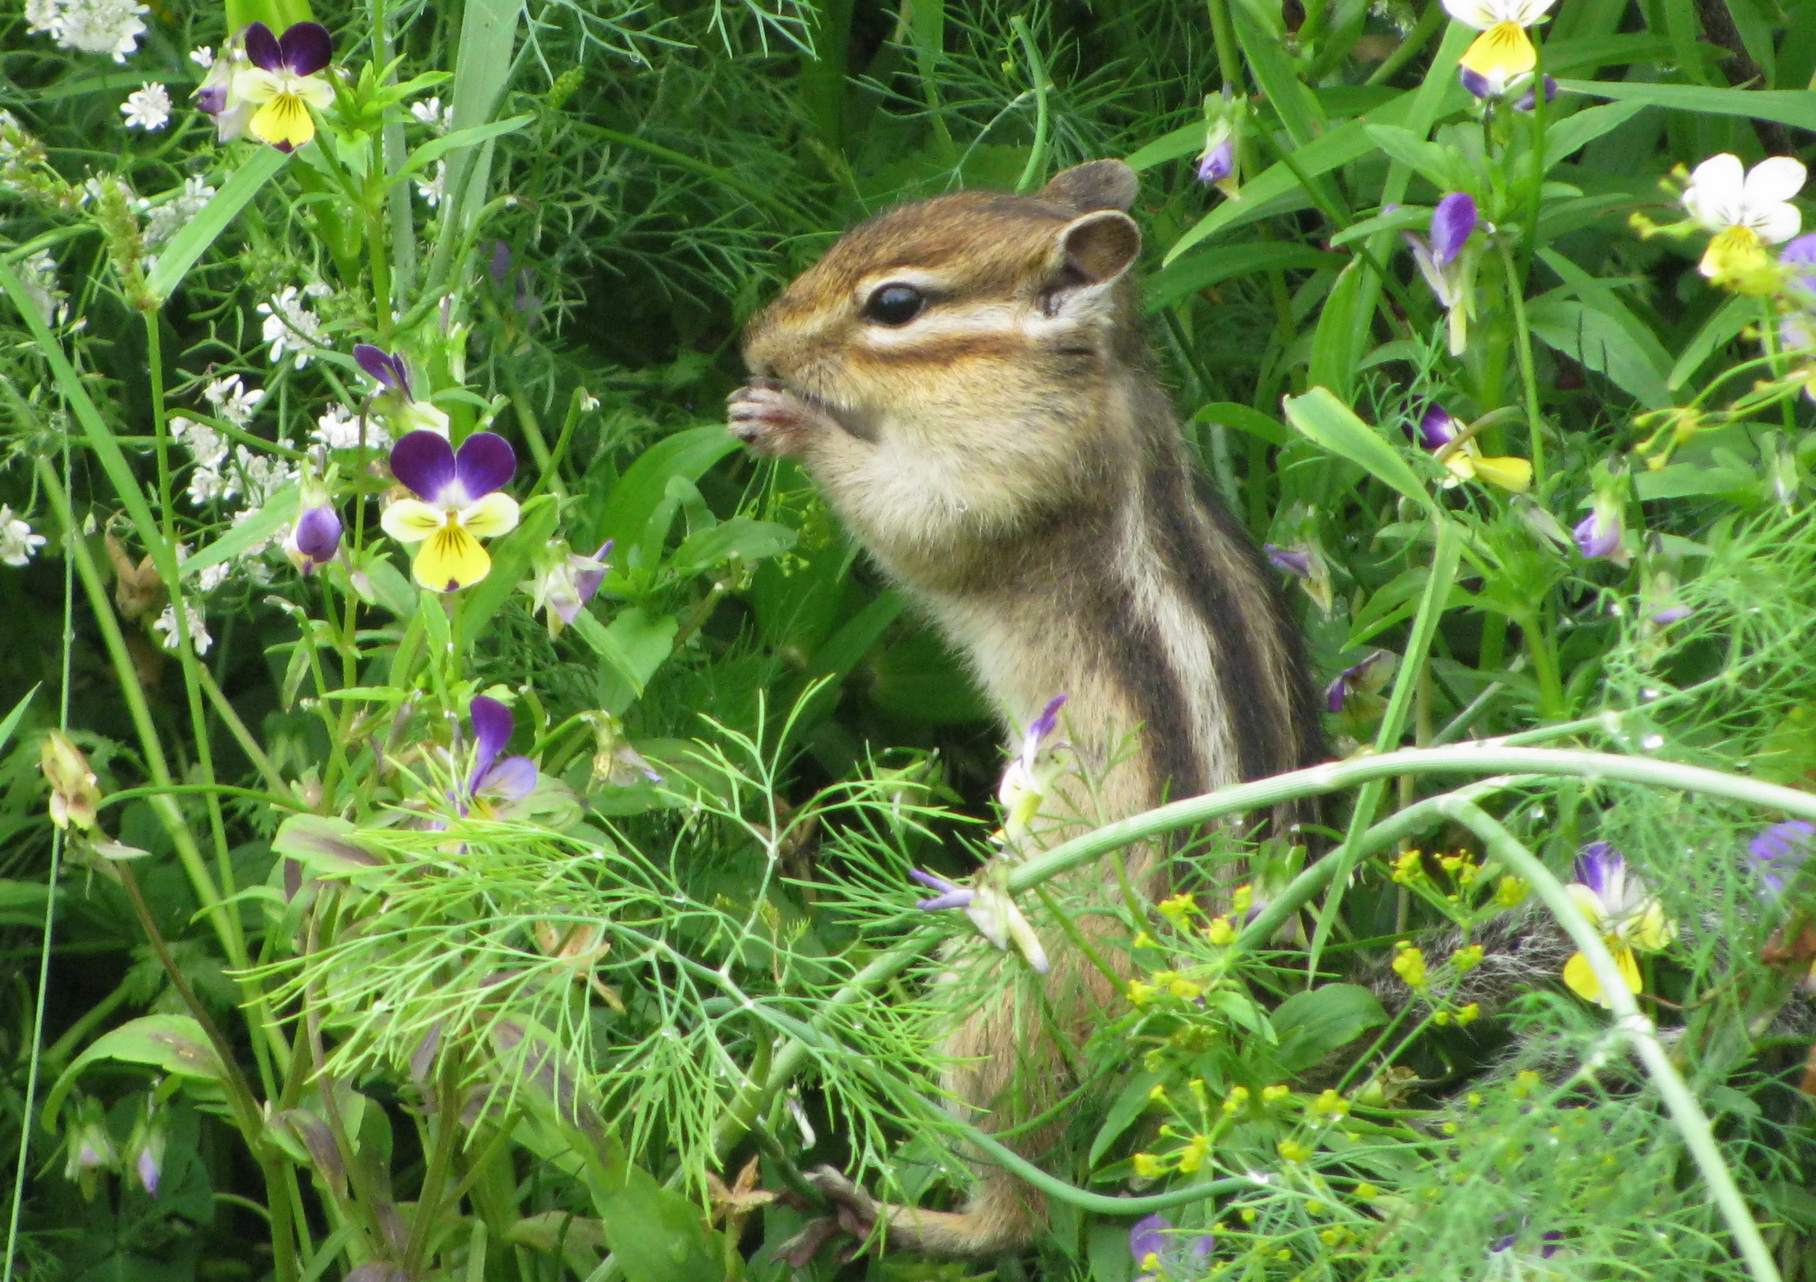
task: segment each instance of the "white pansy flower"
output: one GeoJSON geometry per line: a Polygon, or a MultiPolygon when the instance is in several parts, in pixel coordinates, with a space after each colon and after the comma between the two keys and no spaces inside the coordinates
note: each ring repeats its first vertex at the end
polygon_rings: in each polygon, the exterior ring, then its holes
{"type": "Polygon", "coordinates": [[[155,131],[160,129],[170,120],[171,102],[164,84],[156,82],[147,82],[137,91],[128,96],[120,109],[124,115],[126,127],[155,131]]]}
{"type": "Polygon", "coordinates": [[[250,420],[265,391],[258,388],[242,389],[240,375],[235,374],[212,382],[204,388],[203,395],[213,408],[218,416],[240,427],[245,426],[250,420]]]}
{"type": "Polygon", "coordinates": [[[1790,201],[1803,187],[1807,171],[1802,163],[1788,156],[1769,157],[1747,172],[1737,156],[1722,152],[1695,167],[1681,203],[1698,223],[1715,233],[1698,267],[1714,283],[1744,282],[1758,277],[1769,264],[1764,245],[1784,243],[1796,236],[1801,227],[1801,214],[1790,201]]]}
{"type": "Polygon", "coordinates": [[[288,286],[266,303],[259,304],[256,310],[265,317],[262,328],[262,339],[270,345],[270,362],[277,366],[289,355],[295,368],[304,369],[321,343],[322,321],[307,307],[305,299],[325,296],[330,290],[317,282],[301,290],[294,286],[288,286]]]}
{"type": "Polygon", "coordinates": [[[34,533],[29,523],[15,515],[10,506],[0,503],[0,562],[13,567],[23,567],[35,554],[37,549],[47,542],[46,537],[34,533]]]}
{"type": "MultiPolygon", "coordinates": [[[[197,655],[205,654],[212,644],[212,639],[205,627],[203,615],[194,604],[185,601],[185,619],[191,643],[197,655]]],[[[178,628],[174,604],[168,604],[151,628],[157,635],[159,643],[164,649],[174,651],[179,643],[178,628]]]]}
{"type": "Polygon", "coordinates": [[[1459,71],[1465,86],[1478,97],[1498,96],[1533,72],[1537,64],[1537,51],[1526,29],[1540,21],[1555,0],[1443,0],[1445,10],[1456,20],[1481,32],[1460,58],[1459,71]]]}

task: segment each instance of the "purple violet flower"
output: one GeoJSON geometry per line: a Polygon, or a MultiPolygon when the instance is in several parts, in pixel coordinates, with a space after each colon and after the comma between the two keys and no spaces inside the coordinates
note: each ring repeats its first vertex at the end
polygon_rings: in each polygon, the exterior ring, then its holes
{"type": "Polygon", "coordinates": [[[921,870],[910,870],[909,876],[929,888],[938,891],[939,895],[917,901],[916,908],[923,911],[935,911],[953,908],[964,908],[969,906],[975,898],[975,891],[921,870]]]}
{"type": "Polygon", "coordinates": [[[244,34],[245,55],[251,67],[234,76],[232,91],[259,108],[247,125],[253,135],[287,153],[311,140],[316,131],[310,108],[324,110],[335,98],[332,86],[316,74],[327,68],[333,53],[332,38],[325,26],[309,20],[291,25],[280,37],[261,21],[250,24],[244,34]]]}
{"type": "Polygon", "coordinates": [[[1767,827],[1748,842],[1749,854],[1758,866],[1761,879],[1772,896],[1780,896],[1816,847],[1816,824],[1806,820],[1789,820],[1767,827]]]}
{"type": "Polygon", "coordinates": [[[1433,402],[1428,405],[1416,427],[1408,426],[1407,431],[1423,448],[1435,453],[1454,441],[1462,429],[1462,425],[1439,403],[1433,402]]]}
{"type": "Polygon", "coordinates": [[[324,503],[307,509],[299,518],[285,544],[285,550],[304,575],[309,575],[320,565],[333,560],[337,554],[344,530],[343,524],[333,506],[324,503]]]}
{"type": "Polygon", "coordinates": [[[1199,1265],[1208,1260],[1214,1248],[1216,1238],[1210,1233],[1196,1234],[1182,1240],[1182,1235],[1174,1232],[1172,1223],[1164,1214],[1155,1213],[1134,1222],[1129,1231],[1129,1248],[1137,1269],[1143,1270],[1136,1282],[1152,1282],[1161,1275],[1156,1271],[1183,1264],[1199,1265]]]}
{"type": "Polygon", "coordinates": [[[1611,506],[1598,501],[1591,513],[1574,527],[1573,536],[1580,554],[1587,559],[1607,559],[1619,552],[1622,542],[1623,526],[1619,512],[1611,506]]]}
{"type": "MultiPolygon", "coordinates": [[[[1533,89],[1529,86],[1523,95],[1514,105],[1516,110],[1530,112],[1536,109],[1536,97],[1533,89]]],[[[1559,91],[1558,82],[1547,73],[1543,78],[1544,101],[1548,104],[1554,101],[1559,91]]],[[[1465,86],[1468,82],[1466,77],[1465,86]]]]}
{"type": "Polygon", "coordinates": [[[393,474],[418,497],[398,500],[385,509],[380,523],[387,534],[401,543],[422,543],[412,563],[417,583],[432,590],[451,591],[483,579],[490,571],[492,561],[478,540],[506,534],[517,525],[519,510],[515,500],[499,492],[513,477],[516,465],[514,453],[504,438],[489,432],[476,432],[463,441],[458,452],[438,433],[417,430],[404,435],[393,448],[390,459],[393,474]]]}
{"type": "Polygon", "coordinates": [[[1234,171],[1234,139],[1226,136],[1206,151],[1200,161],[1197,171],[1197,180],[1208,185],[1214,185],[1227,179],[1234,171]]]}
{"type": "Polygon", "coordinates": [[[1652,622],[1661,626],[1668,626],[1689,617],[1691,610],[1686,606],[1678,604],[1664,607],[1654,612],[1651,617],[1652,622]]]}
{"type": "Polygon", "coordinates": [[[413,400],[407,369],[401,355],[388,353],[375,345],[361,343],[354,347],[353,356],[364,372],[376,381],[383,390],[396,393],[406,401],[413,400]]]}
{"type": "Polygon", "coordinates": [[[1325,699],[1327,710],[1334,714],[1342,712],[1349,697],[1365,686],[1365,679],[1372,668],[1385,657],[1385,651],[1376,651],[1357,663],[1343,670],[1326,688],[1325,699]]]}
{"type": "Polygon", "coordinates": [[[1276,568],[1290,574],[1299,579],[1307,579],[1311,573],[1311,552],[1301,549],[1288,549],[1269,543],[1264,545],[1264,551],[1269,562],[1276,568]]]}
{"type": "Polygon", "coordinates": [[[467,782],[466,792],[471,802],[481,807],[482,813],[491,818],[491,801],[517,801],[529,795],[536,787],[537,767],[528,757],[517,755],[498,760],[513,733],[513,716],[505,704],[486,696],[477,696],[469,704],[469,718],[475,742],[475,761],[467,782]]]}
{"type": "Polygon", "coordinates": [[[1467,319],[1473,305],[1471,298],[1474,272],[1473,255],[1463,252],[1478,223],[1476,201],[1466,192],[1454,192],[1443,197],[1433,211],[1429,231],[1429,243],[1410,232],[1403,234],[1421,274],[1448,314],[1450,329],[1450,352],[1459,356],[1465,348],[1467,319]]]}

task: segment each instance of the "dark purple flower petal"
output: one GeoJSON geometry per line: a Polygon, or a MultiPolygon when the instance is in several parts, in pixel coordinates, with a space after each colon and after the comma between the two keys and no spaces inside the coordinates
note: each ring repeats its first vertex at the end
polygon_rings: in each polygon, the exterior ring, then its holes
{"type": "Polygon", "coordinates": [[[1234,171],[1233,139],[1226,137],[1220,141],[1202,157],[1197,170],[1198,180],[1208,185],[1213,185],[1228,178],[1234,171]]]}
{"type": "Polygon", "coordinates": [[[1810,855],[1816,840],[1816,825],[1807,820],[1790,820],[1771,826],[1749,840],[1748,847],[1750,855],[1758,864],[1762,880],[1773,895],[1781,895],[1790,880],[1810,855]]]}
{"type": "Polygon", "coordinates": [[[469,503],[500,489],[511,481],[515,470],[515,453],[504,438],[492,432],[476,432],[463,441],[455,458],[456,475],[469,503]]]}
{"type": "Polygon", "coordinates": [[[244,50],[249,61],[255,66],[267,71],[276,72],[283,67],[281,43],[267,25],[261,22],[254,22],[247,27],[244,34],[244,50]]]}
{"type": "Polygon", "coordinates": [[[1342,712],[1351,691],[1351,683],[1347,673],[1341,674],[1328,685],[1324,693],[1325,703],[1328,712],[1335,714],[1342,712]]]}
{"type": "Polygon", "coordinates": [[[487,770],[473,785],[472,792],[509,801],[519,800],[533,792],[537,781],[537,769],[533,761],[526,756],[516,755],[501,760],[487,770]]]}
{"type": "Polygon", "coordinates": [[[445,491],[459,482],[454,452],[447,439],[434,432],[419,430],[407,433],[393,447],[390,458],[393,475],[426,502],[435,503],[445,491]]]}
{"type": "Polygon", "coordinates": [[[1548,1259],[1554,1256],[1564,1238],[1564,1233],[1559,1230],[1547,1230],[1540,1237],[1541,1246],[1538,1254],[1541,1259],[1548,1259]]]}
{"type": "Polygon", "coordinates": [[[1285,549],[1270,543],[1263,546],[1268,560],[1276,568],[1302,579],[1309,577],[1311,569],[1311,560],[1309,551],[1294,549],[1285,549]]]}
{"type": "Polygon", "coordinates": [[[1621,544],[1621,526],[1618,520],[1602,520],[1603,512],[1598,508],[1576,525],[1573,530],[1573,537],[1582,556],[1588,559],[1606,558],[1618,550],[1621,544]]]}
{"type": "Polygon", "coordinates": [[[910,877],[928,887],[943,892],[938,896],[917,901],[917,908],[926,911],[967,907],[975,897],[975,892],[938,876],[918,870],[910,870],[910,877]]]}
{"type": "Polygon", "coordinates": [[[1172,1227],[1171,1223],[1163,1214],[1155,1213],[1136,1221],[1131,1226],[1129,1236],[1129,1248],[1132,1256],[1138,1266],[1151,1255],[1158,1256],[1162,1253],[1167,1243],[1166,1231],[1172,1227]]]}
{"type": "Polygon", "coordinates": [[[591,601],[599,589],[606,574],[605,561],[614,541],[608,538],[589,559],[601,563],[601,569],[580,569],[575,572],[575,584],[579,603],[583,606],[591,601]]]}
{"type": "Polygon", "coordinates": [[[312,75],[326,67],[332,58],[332,37],[326,28],[319,23],[308,21],[292,24],[278,40],[282,64],[296,75],[312,75]]]}
{"type": "Polygon", "coordinates": [[[1056,726],[1058,713],[1067,700],[1067,695],[1062,693],[1054,696],[1029,728],[1029,737],[1037,742],[1042,741],[1053,732],[1056,726]]]}
{"type": "Polygon", "coordinates": [[[386,390],[400,393],[406,400],[412,399],[407,370],[400,356],[387,353],[373,344],[357,344],[353,350],[354,358],[363,370],[386,390]]]}
{"type": "Polygon", "coordinates": [[[490,274],[495,284],[502,288],[509,273],[512,259],[511,249],[504,240],[496,240],[489,268],[490,274]]]}
{"type": "Polygon", "coordinates": [[[298,520],[295,532],[296,549],[317,565],[332,560],[337,553],[344,527],[341,520],[333,507],[325,505],[308,509],[298,520]]]}
{"type": "Polygon", "coordinates": [[[1414,434],[1419,442],[1425,448],[1434,452],[1453,442],[1460,431],[1460,425],[1440,404],[1433,402],[1425,410],[1414,434]]]}
{"type": "Polygon", "coordinates": [[[227,91],[226,84],[205,84],[195,92],[194,96],[197,108],[205,114],[218,115],[225,107],[227,91]]]}
{"type": "Polygon", "coordinates": [[[1434,211],[1430,228],[1430,244],[1435,261],[1440,268],[1447,267],[1462,250],[1477,223],[1476,203],[1467,192],[1455,192],[1444,197],[1434,211]]]}
{"type": "Polygon", "coordinates": [[[1469,93],[1479,99],[1486,99],[1492,96],[1492,86],[1485,76],[1466,67],[1459,67],[1460,79],[1463,86],[1469,93]]]}
{"type": "Polygon", "coordinates": [[[475,791],[509,741],[513,728],[513,718],[508,708],[499,701],[486,696],[477,696],[469,704],[469,718],[475,742],[475,764],[469,779],[469,791],[475,791]]]}
{"type": "MultiPolygon", "coordinates": [[[[1529,87],[1524,95],[1514,104],[1517,111],[1530,112],[1535,109],[1536,103],[1534,91],[1529,87]]],[[[1558,82],[1548,74],[1543,76],[1543,87],[1547,105],[1555,99],[1559,90],[1558,82]]]]}
{"type": "Polygon", "coordinates": [[[1598,841],[1583,845],[1575,862],[1575,880],[1588,888],[1606,903],[1612,904],[1615,897],[1613,883],[1625,873],[1624,857],[1609,843],[1598,841]]]}

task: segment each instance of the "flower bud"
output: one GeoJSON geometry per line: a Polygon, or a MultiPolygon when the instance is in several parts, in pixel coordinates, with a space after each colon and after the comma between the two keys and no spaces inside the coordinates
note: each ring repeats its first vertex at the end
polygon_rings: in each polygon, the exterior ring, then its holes
{"type": "Polygon", "coordinates": [[[80,830],[93,831],[97,824],[97,808],[101,799],[96,776],[92,771],[84,754],[60,732],[50,731],[45,736],[41,749],[40,766],[50,790],[49,815],[58,828],[67,830],[72,824],[80,830]]]}

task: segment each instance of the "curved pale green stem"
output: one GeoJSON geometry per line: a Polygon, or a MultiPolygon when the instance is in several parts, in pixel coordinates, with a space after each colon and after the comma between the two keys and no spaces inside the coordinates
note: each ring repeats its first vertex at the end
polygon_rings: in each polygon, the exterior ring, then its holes
{"type": "Polygon", "coordinates": [[[1653,1023],[1640,1010],[1604,940],[1542,861],[1471,800],[1447,797],[1438,808],[1446,816],[1471,829],[1491,853],[1524,879],[1585,956],[1614,1015],[1614,1027],[1626,1038],[1645,1067],[1726,1222],[1740,1254],[1756,1282],[1779,1282],[1780,1274],[1713,1135],[1711,1124],[1657,1037],[1653,1023]]]}

